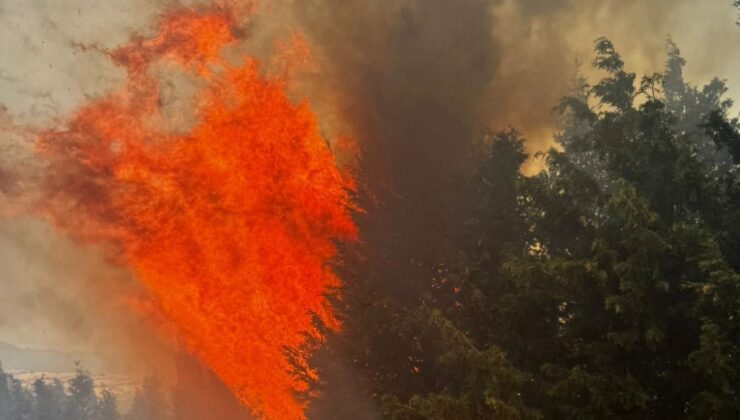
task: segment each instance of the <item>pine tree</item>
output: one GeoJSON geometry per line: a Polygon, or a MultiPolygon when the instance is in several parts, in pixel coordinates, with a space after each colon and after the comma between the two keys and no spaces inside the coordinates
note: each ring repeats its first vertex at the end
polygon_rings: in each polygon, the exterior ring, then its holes
{"type": "Polygon", "coordinates": [[[427,358],[409,359],[413,364],[407,372],[400,372],[399,376],[417,376],[427,385],[411,395],[387,392],[382,399],[384,416],[395,419],[470,419],[489,418],[512,419],[538,418],[541,413],[526,406],[522,393],[529,379],[527,375],[513,367],[502,350],[493,343],[492,336],[500,331],[491,324],[490,307],[499,292],[501,263],[507,253],[522,250],[525,226],[518,212],[518,195],[517,186],[520,168],[526,158],[521,137],[514,129],[491,137],[484,146],[483,154],[487,156],[468,188],[470,211],[463,228],[466,243],[472,244],[473,248],[439,264],[433,279],[431,292],[407,321],[409,336],[421,338],[415,341],[427,358]]]}

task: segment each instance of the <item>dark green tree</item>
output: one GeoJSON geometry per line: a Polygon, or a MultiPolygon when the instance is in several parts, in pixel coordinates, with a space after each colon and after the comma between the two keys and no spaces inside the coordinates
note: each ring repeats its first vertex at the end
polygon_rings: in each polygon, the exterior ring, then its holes
{"type": "Polygon", "coordinates": [[[555,138],[563,148],[545,153],[546,170],[528,179],[518,173],[525,156],[518,133],[511,131],[495,136],[477,174],[467,190],[470,214],[460,220],[465,234],[458,252],[438,261],[430,289],[416,306],[385,321],[399,358],[386,378],[377,382],[384,416],[397,419],[560,418],[583,419],[677,418],[732,419],[740,410],[740,311],[738,163],[740,136],[737,121],[727,116],[733,102],[724,98],[726,86],[716,78],[699,90],[683,80],[684,61],[677,47],[669,40],[666,72],[640,78],[629,70],[611,42],[603,38],[596,41],[594,66],[605,75],[590,87],[582,76],[576,77],[573,94],[560,102],[561,129],[555,138]]]}
{"type": "Polygon", "coordinates": [[[417,353],[425,356],[408,359],[413,364],[399,374],[418,377],[424,385],[411,394],[388,392],[382,397],[384,417],[396,419],[470,419],[493,418],[508,419],[539,418],[541,413],[526,406],[523,393],[530,378],[511,365],[506,356],[494,343],[493,336],[500,332],[489,310],[499,292],[502,261],[508,253],[521,252],[526,228],[519,213],[517,185],[521,166],[526,158],[521,137],[514,129],[488,138],[481,151],[486,158],[467,187],[469,213],[464,217],[463,242],[471,244],[472,248],[438,264],[431,283],[431,291],[424,297],[422,306],[410,315],[408,335],[416,338],[417,353]],[[476,276],[475,272],[489,274],[476,276]]]}
{"type": "Polygon", "coordinates": [[[547,170],[521,184],[522,213],[527,225],[527,252],[511,256],[505,264],[507,289],[491,315],[502,325],[516,326],[494,342],[509,354],[513,365],[534,378],[527,402],[550,418],[731,418],[739,411],[738,388],[740,281],[736,268],[735,240],[739,237],[726,224],[738,210],[733,198],[736,179],[732,152],[737,144],[737,124],[727,118],[730,103],[721,99],[726,88],[716,79],[700,91],[685,84],[680,74],[685,62],[671,42],[666,73],[643,78],[639,87],[610,42],[601,38],[596,44],[595,66],[607,75],[584,94],[566,98],[560,108],[569,120],[558,137],[564,149],[547,154],[547,170]]]}

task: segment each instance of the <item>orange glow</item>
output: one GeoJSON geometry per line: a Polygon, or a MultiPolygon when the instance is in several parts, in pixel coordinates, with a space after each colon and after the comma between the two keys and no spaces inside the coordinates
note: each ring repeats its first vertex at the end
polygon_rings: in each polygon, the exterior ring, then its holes
{"type": "Polygon", "coordinates": [[[135,38],[127,45],[106,53],[129,74],[124,87],[79,109],[64,130],[42,133],[37,145],[48,161],[47,195],[41,210],[76,238],[103,246],[132,270],[151,293],[153,302],[187,349],[207,364],[256,416],[273,419],[304,418],[305,401],[298,397],[318,375],[307,364],[310,338],[321,340],[315,319],[332,329],[340,327],[324,295],[341,284],[329,266],[336,253],[335,241],[357,237],[349,213],[351,180],[338,170],[325,140],[318,133],[315,117],[306,104],[293,104],[285,96],[283,82],[260,77],[257,60],[248,57],[242,65],[231,65],[221,58],[221,49],[235,41],[235,20],[223,9],[213,8],[205,10],[181,10],[162,17],[157,35],[149,39],[135,38]],[[177,66],[198,79],[201,90],[195,100],[197,123],[187,134],[165,132],[157,84],[149,70],[158,63],[177,66]]]}

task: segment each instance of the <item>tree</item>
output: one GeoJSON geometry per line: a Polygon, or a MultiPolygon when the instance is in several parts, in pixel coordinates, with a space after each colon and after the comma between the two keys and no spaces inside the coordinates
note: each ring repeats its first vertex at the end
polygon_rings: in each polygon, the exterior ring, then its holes
{"type": "Polygon", "coordinates": [[[94,382],[90,374],[78,366],[75,376],[68,381],[68,400],[65,410],[65,419],[72,420],[96,420],[98,401],[94,389],[94,382]]]}
{"type": "Polygon", "coordinates": [[[490,36],[489,1],[448,2],[415,0],[399,8],[368,7],[385,23],[373,26],[380,36],[369,38],[356,31],[356,22],[344,18],[352,14],[343,13],[357,7],[346,2],[338,2],[332,10],[349,31],[360,35],[350,42],[329,42],[324,45],[350,59],[342,62],[343,74],[353,76],[340,82],[355,95],[346,95],[356,135],[364,140],[356,171],[358,182],[356,201],[364,211],[356,217],[361,239],[357,246],[346,249],[338,269],[344,282],[337,308],[343,316],[342,335],[331,339],[332,348],[327,363],[315,363],[322,371],[321,377],[332,389],[321,389],[326,401],[330,401],[326,416],[338,418],[354,415],[357,403],[346,404],[346,414],[336,412],[335,401],[365,401],[385,393],[397,394],[403,402],[415,394],[433,392],[439,381],[431,368],[441,353],[435,344],[435,334],[420,334],[428,329],[429,314],[418,311],[430,291],[434,276],[445,257],[455,250],[459,234],[457,221],[467,213],[466,182],[478,159],[471,156],[475,143],[487,125],[474,116],[487,99],[485,88],[493,75],[495,44],[490,36]],[[366,50],[379,54],[347,55],[366,40],[371,40],[366,50]],[[447,54],[448,46],[467,45],[455,55],[447,54]],[[449,20],[450,13],[467,18],[449,20]],[[347,395],[358,388],[365,392],[347,395]],[[388,71],[375,71],[379,64],[388,71]],[[339,364],[343,365],[341,369],[327,368],[339,364]],[[337,379],[329,375],[337,371],[337,379]]]}
{"type": "Polygon", "coordinates": [[[386,417],[400,419],[431,418],[575,418],[579,419],[698,418],[729,419],[740,410],[740,323],[740,311],[738,163],[740,135],[737,122],[727,116],[732,103],[724,98],[725,84],[716,78],[700,90],[687,84],[682,76],[685,63],[677,47],[668,40],[666,72],[639,78],[627,68],[611,42],[603,38],[596,41],[594,65],[605,75],[591,87],[577,75],[574,92],[557,106],[563,125],[556,137],[563,149],[545,153],[547,169],[532,178],[521,177],[518,170],[525,157],[518,134],[512,130],[496,136],[468,191],[470,215],[461,219],[461,229],[466,232],[457,253],[438,263],[430,289],[416,306],[392,319],[401,369],[378,388],[386,417]]]}
{"type": "Polygon", "coordinates": [[[33,417],[36,420],[63,420],[66,407],[66,396],[63,385],[57,378],[48,384],[43,377],[34,380],[32,387],[35,399],[33,417]]]}
{"type": "Polygon", "coordinates": [[[523,234],[526,228],[518,212],[518,195],[517,186],[520,168],[526,158],[521,137],[514,129],[488,138],[481,153],[487,157],[466,188],[470,205],[462,230],[465,243],[471,244],[472,248],[438,264],[429,292],[421,306],[406,319],[408,337],[414,337],[422,357],[408,359],[413,364],[398,376],[416,376],[424,385],[399,394],[388,387],[382,399],[384,416],[396,419],[497,418],[506,419],[539,418],[541,413],[526,406],[523,396],[529,377],[512,366],[503,351],[494,344],[493,336],[501,331],[491,324],[490,308],[499,293],[501,263],[508,252],[520,252],[524,245],[523,234]],[[472,271],[489,274],[477,276],[472,271]]]}
{"type": "Polygon", "coordinates": [[[32,405],[33,401],[32,395],[22,386],[21,382],[10,374],[4,372],[0,363],[0,418],[15,419],[23,420],[31,418],[32,405]]]}
{"type": "Polygon", "coordinates": [[[9,379],[11,408],[9,418],[23,420],[30,419],[32,411],[33,395],[24,388],[20,380],[11,376],[9,379]]]}
{"type": "Polygon", "coordinates": [[[11,401],[10,398],[9,386],[8,375],[6,375],[0,363],[0,418],[10,418],[11,401]]]}
{"type": "Polygon", "coordinates": [[[503,325],[527,325],[497,339],[496,343],[510,355],[513,365],[534,377],[530,405],[540,408],[547,418],[731,418],[740,408],[735,391],[738,387],[740,286],[734,250],[738,232],[725,224],[737,212],[734,189],[737,177],[731,154],[737,143],[737,125],[726,117],[729,102],[721,100],[725,85],[715,79],[701,91],[684,84],[680,71],[684,64],[676,47],[670,42],[667,73],[643,78],[639,90],[610,42],[601,38],[596,44],[596,66],[607,74],[587,92],[597,104],[594,108],[582,96],[567,98],[561,108],[572,118],[560,137],[564,150],[547,153],[548,170],[522,183],[522,208],[527,226],[528,251],[506,261],[508,291],[492,315],[503,325]],[[597,159],[585,166],[583,156],[597,159]]]}
{"type": "Polygon", "coordinates": [[[108,389],[106,388],[101,391],[101,394],[98,402],[97,413],[96,411],[97,420],[118,420],[119,418],[118,410],[117,405],[117,397],[108,389]]]}
{"type": "Polygon", "coordinates": [[[130,411],[127,413],[126,418],[132,420],[164,420],[170,418],[170,413],[166,399],[160,382],[158,378],[154,376],[150,376],[145,379],[143,384],[136,392],[130,411]]]}
{"type": "MultiPolygon", "coordinates": [[[[0,365],[0,420],[117,420],[121,417],[118,411],[116,395],[109,389],[103,388],[98,397],[96,393],[94,380],[85,370],[78,366],[76,375],[65,384],[57,378],[50,380],[42,376],[34,380],[30,386],[25,385],[12,375],[3,372],[0,365]]],[[[154,378],[147,378],[142,388],[138,391],[129,418],[139,420],[163,420],[169,418],[168,406],[158,381],[154,378]]]]}

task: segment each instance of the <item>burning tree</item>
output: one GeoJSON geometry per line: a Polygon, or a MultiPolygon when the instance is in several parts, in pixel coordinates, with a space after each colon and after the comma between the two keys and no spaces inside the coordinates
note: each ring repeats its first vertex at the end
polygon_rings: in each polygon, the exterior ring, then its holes
{"type": "Polygon", "coordinates": [[[223,49],[236,41],[240,31],[231,8],[214,6],[200,9],[177,9],[161,17],[157,34],[150,38],[133,37],[130,43],[105,53],[129,75],[121,89],[79,108],[63,130],[43,132],[37,140],[38,150],[48,163],[44,202],[38,204],[42,213],[76,239],[102,245],[114,261],[129,267],[151,294],[152,301],[138,309],[153,308],[152,319],[159,319],[163,331],[174,331],[172,338],[207,365],[255,415],[279,419],[303,417],[305,402],[301,396],[318,374],[306,362],[312,346],[323,338],[319,324],[335,330],[340,327],[325,296],[341,286],[329,263],[335,255],[335,241],[355,238],[355,228],[349,216],[351,179],[339,171],[325,139],[319,135],[316,120],[306,103],[293,104],[284,93],[285,80],[261,77],[258,61],[248,56],[236,66],[220,56],[223,49]],[[195,99],[196,119],[193,129],[185,134],[168,131],[163,121],[158,85],[150,70],[154,65],[172,65],[194,77],[204,87],[195,99]]]}

